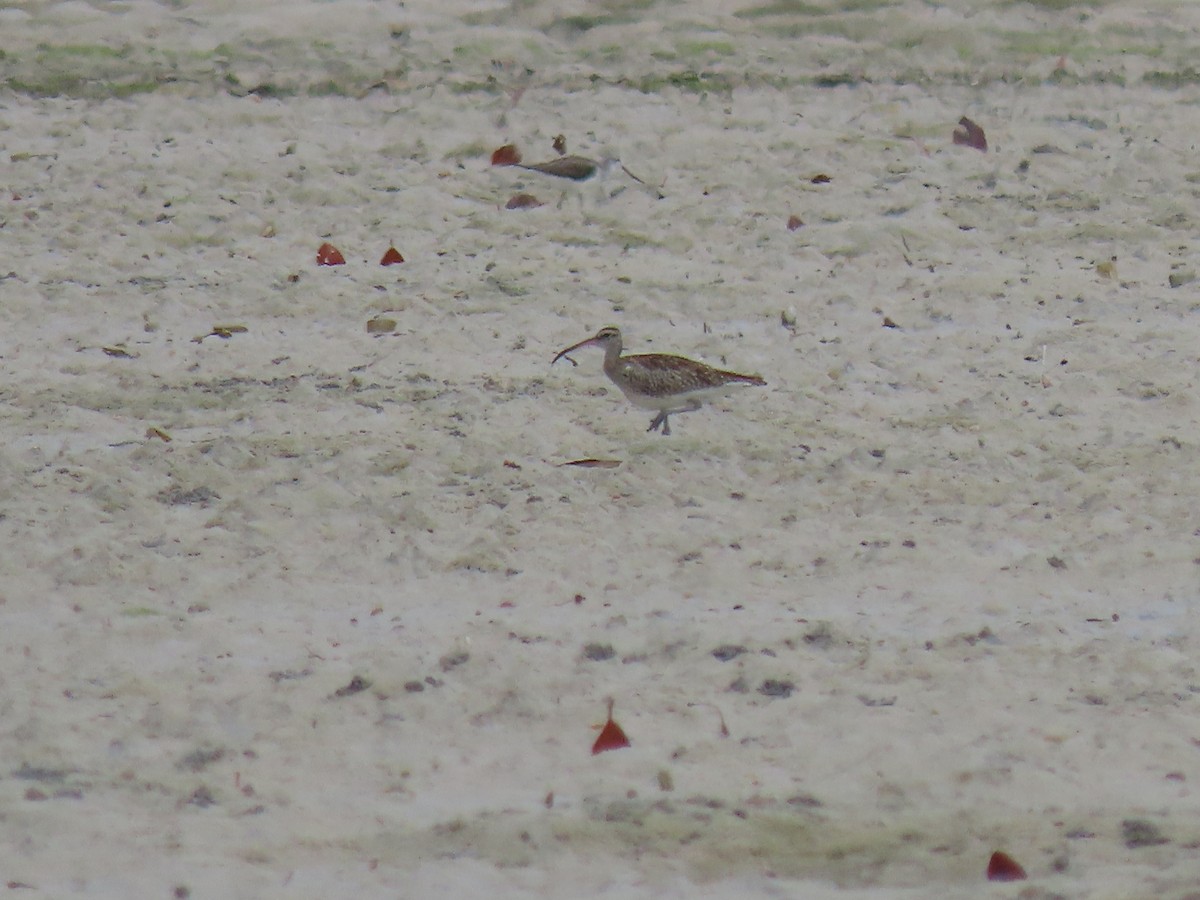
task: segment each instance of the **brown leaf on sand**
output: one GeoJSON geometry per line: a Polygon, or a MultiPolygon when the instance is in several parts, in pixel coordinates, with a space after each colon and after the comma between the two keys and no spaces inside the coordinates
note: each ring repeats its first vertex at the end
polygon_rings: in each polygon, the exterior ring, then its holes
{"type": "Polygon", "coordinates": [[[823,173],[819,173],[811,178],[811,183],[816,184],[827,184],[832,182],[831,177],[823,173]]]}
{"type": "Polygon", "coordinates": [[[958,125],[953,132],[953,144],[967,146],[985,153],[988,149],[986,137],[982,128],[964,115],[960,120],[958,125]]]}
{"type": "Polygon", "coordinates": [[[787,221],[787,229],[790,231],[794,231],[804,226],[803,222],[797,215],[790,215],[787,221]]]}
{"type": "Polygon", "coordinates": [[[613,719],[613,712],[614,700],[608,699],[608,718],[599,735],[593,745],[592,750],[593,755],[610,750],[622,749],[632,745],[623,730],[613,719]]]}
{"type": "Polygon", "coordinates": [[[405,261],[403,257],[394,246],[390,246],[381,259],[380,266],[389,266],[402,263],[405,261]]]}
{"type": "Polygon", "coordinates": [[[491,156],[491,166],[512,166],[521,163],[521,156],[516,146],[512,144],[508,144],[500,147],[493,152],[491,156]]]}
{"type": "Polygon", "coordinates": [[[506,204],[505,208],[509,210],[535,208],[539,207],[544,204],[533,195],[526,193],[518,193],[511,197],[506,204]]]}
{"type": "Polygon", "coordinates": [[[559,465],[564,466],[574,466],[586,468],[615,468],[621,465],[621,460],[611,459],[585,458],[566,462],[559,465]]]}

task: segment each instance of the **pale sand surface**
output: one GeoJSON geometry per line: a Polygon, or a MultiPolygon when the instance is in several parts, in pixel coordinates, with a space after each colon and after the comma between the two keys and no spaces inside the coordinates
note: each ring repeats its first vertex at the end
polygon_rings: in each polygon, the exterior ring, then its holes
{"type": "Polygon", "coordinates": [[[1185,897],[1200,885],[1197,631],[1200,313],[1197,251],[1200,4],[983,2],[709,3],[27,3],[0,6],[0,883],[28,897],[1185,897]],[[595,350],[549,368],[555,350],[615,323],[632,351],[666,350],[766,376],[769,384],[675,419],[666,439],[603,378],[595,350]],[[544,160],[558,132],[578,154],[616,153],[665,198],[632,185],[610,200],[510,212],[502,205],[527,179],[487,161],[507,141],[544,160]],[[610,696],[633,747],[593,757],[589,751],[610,696]],[[983,874],[994,849],[1007,849],[1030,873],[1024,885],[989,885],[983,874]],[[990,153],[951,145],[951,128],[966,114],[987,130],[990,153]],[[314,265],[324,239],[347,255],[343,268],[314,265]],[[622,460],[617,469],[561,467],[582,456],[622,460]],[[374,315],[396,319],[394,334],[368,335],[374,315]],[[194,342],[218,324],[247,331],[194,342]],[[408,262],[377,265],[392,242],[408,262]],[[357,675],[369,688],[338,697],[357,675]]]}

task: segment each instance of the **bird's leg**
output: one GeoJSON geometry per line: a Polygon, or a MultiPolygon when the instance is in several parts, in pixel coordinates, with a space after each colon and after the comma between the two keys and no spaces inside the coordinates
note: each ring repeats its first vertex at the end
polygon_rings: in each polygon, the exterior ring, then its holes
{"type": "Polygon", "coordinates": [[[671,434],[668,418],[670,414],[698,411],[702,406],[701,400],[691,400],[686,404],[677,408],[668,410],[661,411],[652,421],[648,431],[654,431],[661,425],[663,437],[671,434]]]}

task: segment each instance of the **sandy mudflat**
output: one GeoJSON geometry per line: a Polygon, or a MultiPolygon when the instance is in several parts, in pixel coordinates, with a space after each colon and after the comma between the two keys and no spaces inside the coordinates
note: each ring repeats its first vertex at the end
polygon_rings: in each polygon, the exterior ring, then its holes
{"type": "Polygon", "coordinates": [[[0,885],[15,897],[1016,897],[1183,898],[1200,889],[1199,581],[1199,269],[1200,5],[1050,2],[514,3],[26,3],[0,5],[0,885]],[[622,327],[630,351],[670,351],[767,377],[769,384],[673,420],[665,438],[603,378],[596,350],[550,368],[553,353],[610,323],[622,327]],[[487,161],[507,141],[543,160],[560,132],[572,153],[615,154],[664,196],[625,180],[579,202],[487,161]],[[591,756],[609,697],[633,747],[591,756]],[[988,884],[987,859],[1006,849],[1030,874],[1024,885],[988,884]],[[950,143],[962,115],[986,129],[988,153],[950,143]],[[323,240],[345,253],[341,268],[314,264],[323,240]],[[548,202],[535,210],[502,208],[521,189],[548,202]],[[580,457],[620,460],[616,469],[562,466],[580,457]],[[391,333],[367,334],[373,317],[395,319],[391,333]],[[377,265],[393,243],[407,262],[377,265]]]}

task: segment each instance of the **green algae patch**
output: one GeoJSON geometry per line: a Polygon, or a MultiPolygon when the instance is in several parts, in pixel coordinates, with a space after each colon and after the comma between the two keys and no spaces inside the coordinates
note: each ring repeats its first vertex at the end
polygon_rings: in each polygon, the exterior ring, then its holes
{"type": "Polygon", "coordinates": [[[687,93],[702,94],[709,93],[730,94],[735,86],[733,79],[728,75],[723,73],[687,69],[673,72],[648,74],[634,81],[632,85],[638,91],[645,94],[657,94],[671,88],[687,93]]]}
{"type": "Polygon", "coordinates": [[[1143,83],[1153,87],[1167,89],[1175,89],[1200,84],[1200,70],[1190,67],[1181,70],[1169,71],[1151,71],[1144,74],[1142,78],[1143,83]]]}
{"type": "Polygon", "coordinates": [[[700,884],[755,873],[790,879],[816,879],[850,889],[882,885],[926,886],[929,873],[936,872],[937,883],[969,883],[978,877],[978,859],[985,854],[982,839],[976,841],[952,816],[933,822],[898,816],[859,822],[839,821],[811,798],[796,798],[792,801],[757,798],[755,804],[742,804],[713,797],[695,796],[678,800],[592,799],[571,811],[547,810],[541,813],[498,811],[450,820],[418,834],[385,834],[371,840],[370,852],[483,859],[501,868],[536,866],[557,855],[635,860],[646,869],[676,872],[700,884]]]}

